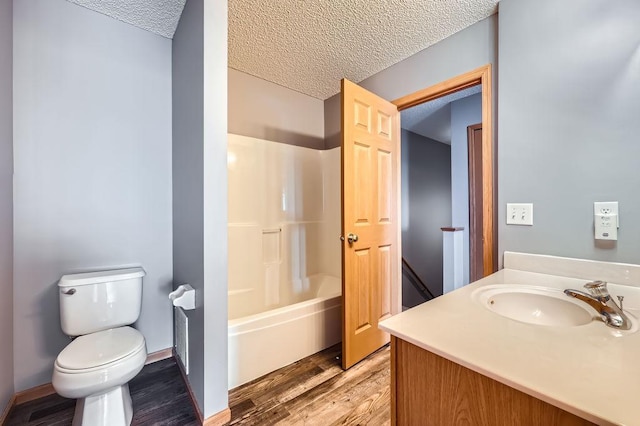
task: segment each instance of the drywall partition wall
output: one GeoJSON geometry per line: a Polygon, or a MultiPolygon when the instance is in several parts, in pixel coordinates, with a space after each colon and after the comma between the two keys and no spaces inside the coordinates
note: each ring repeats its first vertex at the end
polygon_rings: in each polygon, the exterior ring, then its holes
{"type": "Polygon", "coordinates": [[[226,37],[227,1],[187,0],[173,40],[173,240],[174,286],[189,282],[196,290],[196,309],[189,312],[189,383],[195,395],[200,411],[206,418],[225,409],[228,404],[227,380],[227,177],[226,135],[227,125],[227,70],[226,37]]]}
{"type": "Polygon", "coordinates": [[[469,267],[470,253],[469,230],[469,186],[468,163],[468,137],[467,130],[468,126],[482,122],[482,111],[481,94],[479,93],[451,103],[451,169],[452,211],[451,219],[453,227],[464,227],[463,234],[463,285],[469,284],[469,267]]]}
{"type": "Polygon", "coordinates": [[[205,401],[203,411],[204,417],[208,418],[228,407],[227,312],[227,182],[227,141],[228,105],[227,93],[228,81],[227,36],[228,21],[226,0],[204,1],[204,162],[204,253],[205,289],[204,300],[205,304],[204,381],[205,401]]]}
{"type": "Polygon", "coordinates": [[[186,3],[174,36],[172,50],[173,138],[172,144],[173,174],[173,267],[174,287],[188,282],[196,291],[196,310],[185,312],[189,318],[189,373],[188,378],[191,388],[195,394],[201,412],[204,405],[204,300],[202,296],[204,292],[204,114],[204,41],[203,0],[190,0],[186,3]]]}
{"type": "MultiPolygon", "coordinates": [[[[442,227],[451,226],[451,147],[447,145],[403,129],[401,134],[402,142],[402,170],[404,174],[402,182],[402,208],[403,212],[402,233],[402,255],[435,296],[442,294],[443,265],[442,227]]],[[[425,301],[403,274],[402,306],[412,307],[425,301]]]]}
{"type": "MultiPolygon", "coordinates": [[[[497,62],[497,14],[485,19],[461,31],[366,79],[358,84],[390,101],[434,85],[438,83],[488,64],[497,62]]],[[[325,148],[340,146],[340,95],[338,94],[325,100],[325,148]]]]}
{"type": "Polygon", "coordinates": [[[634,0],[617,1],[593,0],[560,2],[545,0],[534,2],[503,0],[500,4],[500,63],[499,132],[501,142],[499,152],[499,250],[521,251],[599,260],[640,263],[640,224],[638,220],[640,177],[638,170],[640,151],[637,125],[640,109],[640,3],[634,0]],[[620,217],[619,240],[612,243],[594,241],[593,205],[594,201],[619,201],[620,217]],[[534,206],[534,226],[505,225],[506,202],[532,202],[534,206]]]}
{"type": "Polygon", "coordinates": [[[12,0],[0,0],[0,153],[0,291],[3,295],[0,299],[0,341],[4,342],[0,347],[0,413],[4,409],[14,393],[13,376],[13,205],[13,166],[12,79],[12,45],[13,41],[12,8],[12,0]]]}
{"type": "Polygon", "coordinates": [[[324,148],[324,105],[323,101],[248,74],[229,68],[228,97],[228,123],[229,133],[311,148],[320,149],[324,148]]]}
{"type": "Polygon", "coordinates": [[[14,3],[14,295],[15,389],[19,391],[50,381],[54,359],[69,340],[60,329],[57,282],[61,275],[74,272],[140,265],[145,269],[141,317],[135,326],[145,335],[148,352],[172,347],[172,316],[167,294],[171,289],[172,271],[171,248],[171,41],[63,0],[21,0],[14,3]]]}

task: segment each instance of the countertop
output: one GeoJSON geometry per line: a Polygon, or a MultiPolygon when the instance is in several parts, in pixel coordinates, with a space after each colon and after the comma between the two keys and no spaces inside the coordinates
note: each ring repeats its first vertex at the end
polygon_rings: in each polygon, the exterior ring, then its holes
{"type": "MultiPolygon", "coordinates": [[[[482,286],[498,284],[532,285],[562,289],[581,289],[588,280],[514,269],[503,269],[485,278],[380,322],[380,328],[401,339],[595,423],[606,425],[640,425],[640,332],[634,331],[622,332],[606,326],[594,311],[594,320],[585,325],[560,327],[534,325],[508,319],[490,311],[472,297],[472,293],[482,286]]],[[[610,283],[609,290],[612,295],[625,295],[624,308],[637,324],[640,317],[640,288],[628,284],[618,285],[610,283]]]]}

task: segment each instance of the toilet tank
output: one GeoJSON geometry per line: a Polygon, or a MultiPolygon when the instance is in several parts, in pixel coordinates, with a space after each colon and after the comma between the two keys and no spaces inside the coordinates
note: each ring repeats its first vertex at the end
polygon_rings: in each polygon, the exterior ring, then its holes
{"type": "Polygon", "coordinates": [[[59,292],[61,327],[64,333],[69,336],[79,336],[111,328],[132,324],[138,319],[141,307],[142,287],[142,279],[145,275],[145,271],[140,267],[134,268],[65,275],[58,282],[59,292]]]}

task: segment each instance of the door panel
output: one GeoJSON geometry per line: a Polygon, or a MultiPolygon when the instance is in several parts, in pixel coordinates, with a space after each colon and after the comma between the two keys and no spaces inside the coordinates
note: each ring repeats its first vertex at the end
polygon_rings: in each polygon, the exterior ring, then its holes
{"type": "MultiPolygon", "coordinates": [[[[353,145],[353,167],[356,172],[354,176],[354,186],[359,187],[366,186],[371,175],[371,147],[363,143],[355,142],[353,145]]],[[[368,223],[371,213],[371,202],[372,194],[366,191],[359,191],[354,194],[355,198],[354,212],[353,212],[356,223],[363,224],[368,223]]]]}
{"type": "Polygon", "coordinates": [[[392,156],[391,152],[380,150],[378,150],[378,223],[387,223],[391,221],[392,214],[393,177],[392,156]]]}
{"type": "Polygon", "coordinates": [[[371,307],[369,302],[371,299],[371,273],[370,250],[367,249],[363,250],[357,250],[355,253],[355,274],[353,282],[356,287],[354,289],[360,296],[357,305],[353,308],[357,308],[357,320],[355,323],[355,330],[356,334],[361,332],[371,327],[371,307]]]}
{"type": "Polygon", "coordinates": [[[383,112],[379,111],[378,114],[378,136],[383,137],[391,141],[392,135],[392,121],[391,117],[383,112]]]}
{"type": "Polygon", "coordinates": [[[343,244],[343,368],[348,368],[389,342],[389,335],[378,329],[378,321],[400,311],[401,304],[400,291],[399,169],[400,151],[400,136],[399,115],[396,106],[344,79],[342,85],[342,229],[345,240],[343,244]],[[358,236],[349,242],[349,234],[358,236]]]}
{"type": "Polygon", "coordinates": [[[380,314],[379,321],[383,320],[391,315],[391,288],[384,284],[392,282],[392,248],[391,246],[383,246],[378,249],[379,256],[378,267],[379,272],[378,273],[378,288],[380,292],[380,314]]]}

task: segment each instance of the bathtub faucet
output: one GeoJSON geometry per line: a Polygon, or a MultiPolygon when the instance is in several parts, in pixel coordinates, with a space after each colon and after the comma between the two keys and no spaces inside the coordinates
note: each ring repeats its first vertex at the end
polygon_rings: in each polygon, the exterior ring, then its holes
{"type": "Polygon", "coordinates": [[[577,290],[569,289],[563,290],[566,295],[573,297],[586,303],[598,312],[607,326],[623,330],[628,330],[632,327],[629,319],[624,313],[622,309],[622,303],[623,297],[619,295],[620,308],[611,297],[608,291],[606,282],[600,281],[593,281],[584,285],[590,294],[577,290]]]}

